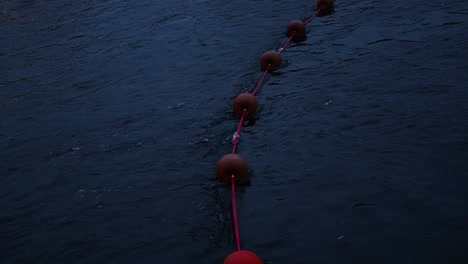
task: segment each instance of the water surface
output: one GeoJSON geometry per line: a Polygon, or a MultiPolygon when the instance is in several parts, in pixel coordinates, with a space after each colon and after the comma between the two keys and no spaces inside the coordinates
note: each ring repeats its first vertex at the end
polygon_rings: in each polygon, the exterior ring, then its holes
{"type": "MultiPolygon", "coordinates": [[[[231,138],[239,119],[231,113],[232,100],[241,92],[251,92],[262,74],[258,61],[263,52],[281,47],[286,40],[284,27],[293,19],[306,19],[315,11],[312,1],[129,1],[3,1],[0,7],[0,115],[1,178],[0,203],[0,258],[6,263],[219,263],[235,249],[230,212],[230,188],[216,181],[215,168],[217,161],[231,150],[231,138]]],[[[293,44],[283,53],[283,66],[268,77],[258,96],[263,109],[244,129],[238,153],[246,158],[251,168],[251,183],[239,186],[238,207],[243,248],[256,252],[267,263],[463,263],[466,258],[468,209],[467,182],[468,161],[467,26],[468,3],[444,1],[338,1],[333,15],[315,18],[308,26],[308,40],[293,44]]]]}

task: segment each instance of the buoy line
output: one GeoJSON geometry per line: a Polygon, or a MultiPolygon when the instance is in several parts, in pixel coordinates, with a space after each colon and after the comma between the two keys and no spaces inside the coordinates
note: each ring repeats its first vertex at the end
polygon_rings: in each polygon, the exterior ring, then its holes
{"type": "Polygon", "coordinates": [[[241,243],[236,202],[236,191],[235,187],[236,183],[246,177],[248,173],[248,163],[242,156],[236,153],[245,118],[249,117],[257,113],[259,107],[259,103],[256,96],[265,80],[268,73],[281,65],[282,61],[281,54],[295,38],[306,36],[306,26],[314,18],[323,12],[324,15],[330,12],[333,8],[335,0],[317,0],[317,11],[308,19],[304,23],[300,20],[294,20],[289,23],[287,27],[287,34],[289,38],[285,44],[277,51],[274,50],[265,52],[261,57],[260,64],[264,72],[252,93],[243,93],[236,97],[233,104],[233,109],[234,113],[240,116],[240,120],[232,139],[233,144],[232,153],[224,156],[217,162],[217,176],[220,181],[231,185],[232,199],[232,214],[235,240],[236,240],[237,251],[231,254],[225,259],[224,264],[263,264],[262,260],[255,253],[241,249],[241,243]]]}

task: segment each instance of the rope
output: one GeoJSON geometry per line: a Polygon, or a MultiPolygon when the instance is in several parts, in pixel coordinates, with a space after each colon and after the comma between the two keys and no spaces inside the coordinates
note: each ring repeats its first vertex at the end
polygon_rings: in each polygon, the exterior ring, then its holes
{"type": "Polygon", "coordinates": [[[280,54],[285,50],[296,34],[298,32],[294,31],[291,35],[287,42],[285,43],[283,47],[279,49],[278,53],[280,54]]]}
{"type": "Polygon", "coordinates": [[[254,91],[254,92],[251,94],[255,96],[258,92],[265,79],[265,78],[271,67],[271,64],[269,64],[267,68],[263,74],[254,91]]]}
{"type": "Polygon", "coordinates": [[[235,178],[233,174],[231,177],[232,201],[232,206],[233,222],[235,235],[237,247],[237,250],[240,251],[241,249],[240,235],[239,228],[237,212],[236,207],[236,201],[235,182],[235,178]]]}
{"type": "MultiPolygon", "coordinates": [[[[232,202],[232,213],[234,230],[237,248],[239,252],[241,249],[241,242],[236,202],[235,176],[231,174],[231,180],[232,202]]],[[[247,114],[247,110],[245,108],[239,122],[236,132],[233,136],[233,143],[232,154],[235,154],[237,150],[238,144],[240,140],[240,135],[242,131],[243,125],[245,119],[247,114]]],[[[261,78],[257,84],[252,94],[252,95],[256,96],[260,89],[267,75],[271,68],[271,63],[265,70],[261,78]]],[[[288,40],[278,52],[280,54],[285,50],[293,39],[296,34],[295,30],[288,40]]],[[[323,4],[309,19],[304,22],[304,25],[308,24],[315,17],[316,17],[325,6],[323,4]]]]}
{"type": "Polygon", "coordinates": [[[240,120],[238,127],[233,137],[233,145],[232,154],[235,154],[236,152],[237,146],[240,139],[240,135],[241,133],[244,120],[247,113],[247,111],[245,108],[244,110],[240,120]]]}
{"type": "Polygon", "coordinates": [[[325,5],[322,5],[309,19],[304,22],[304,25],[307,25],[311,20],[312,22],[312,19],[316,17],[320,12],[324,7],[325,9],[325,5]]]}

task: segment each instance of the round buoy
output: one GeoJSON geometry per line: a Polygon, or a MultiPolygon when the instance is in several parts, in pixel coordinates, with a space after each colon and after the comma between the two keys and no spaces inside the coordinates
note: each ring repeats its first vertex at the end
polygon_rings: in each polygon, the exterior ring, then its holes
{"type": "Polygon", "coordinates": [[[246,112],[247,117],[256,113],[259,107],[259,103],[257,97],[251,94],[247,93],[243,93],[238,96],[235,100],[233,105],[233,109],[236,114],[242,116],[245,108],[246,112]]]}
{"type": "Polygon", "coordinates": [[[318,0],[317,3],[317,8],[320,9],[323,5],[323,11],[328,11],[334,7],[334,4],[335,0],[318,0]]]}
{"type": "Polygon", "coordinates": [[[271,69],[277,68],[282,63],[282,59],[280,54],[278,52],[274,51],[268,51],[264,53],[261,59],[261,67],[265,70],[267,69],[270,64],[271,66],[270,70],[271,69]]]}
{"type": "Polygon", "coordinates": [[[231,254],[225,259],[224,264],[263,264],[262,260],[255,254],[252,252],[244,250],[240,250],[235,252],[231,254]]]}
{"type": "Polygon", "coordinates": [[[290,22],[287,27],[287,34],[289,38],[294,32],[296,32],[295,36],[301,36],[305,34],[306,30],[306,25],[300,20],[294,20],[290,22]]]}
{"type": "Polygon", "coordinates": [[[231,183],[231,176],[234,175],[236,182],[240,180],[245,177],[248,173],[248,165],[246,160],[241,156],[237,154],[227,154],[220,159],[217,165],[217,175],[219,180],[225,183],[231,183]]]}

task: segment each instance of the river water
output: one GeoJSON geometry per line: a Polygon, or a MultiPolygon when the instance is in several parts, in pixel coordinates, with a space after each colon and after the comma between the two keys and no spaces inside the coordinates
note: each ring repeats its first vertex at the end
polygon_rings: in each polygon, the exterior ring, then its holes
{"type": "MultiPolygon", "coordinates": [[[[281,47],[286,42],[285,27],[293,19],[306,19],[315,12],[314,1],[166,0],[155,1],[89,0],[65,1],[2,0],[0,8],[0,177],[0,260],[4,263],[220,263],[235,250],[230,208],[230,187],[217,182],[215,172],[216,162],[231,150],[231,137],[239,121],[230,108],[233,100],[240,92],[251,92],[263,73],[258,64],[263,52],[281,47]]],[[[468,238],[468,76],[468,1],[427,0],[403,1],[338,1],[333,14],[315,18],[308,26],[308,39],[291,45],[283,54],[283,65],[268,77],[258,96],[262,110],[245,124],[238,152],[249,161],[251,180],[238,187],[238,210],[243,248],[257,253],[265,263],[311,264],[319,263],[466,263],[468,238]]]]}

